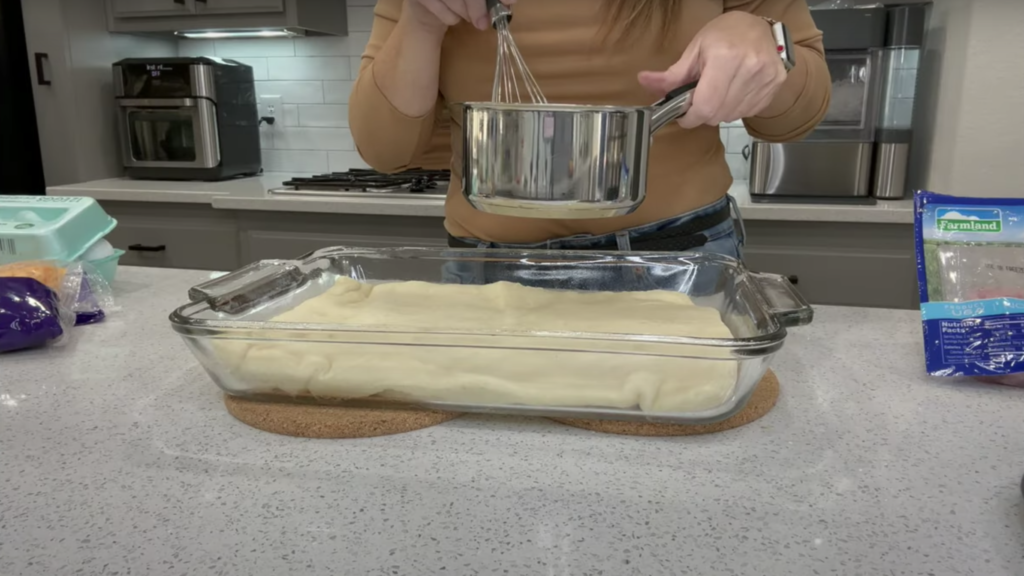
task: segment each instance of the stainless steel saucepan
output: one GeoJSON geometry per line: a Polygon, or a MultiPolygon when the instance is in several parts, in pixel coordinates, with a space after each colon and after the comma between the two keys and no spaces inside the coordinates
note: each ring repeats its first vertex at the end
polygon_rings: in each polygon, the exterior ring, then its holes
{"type": "Polygon", "coordinates": [[[462,105],[463,172],[462,193],[475,208],[484,212],[522,217],[572,219],[615,217],[632,213],[644,199],[649,149],[654,132],[689,111],[696,82],[671,91],[665,98],[649,107],[624,107],[548,104],[466,103],[462,105]]]}

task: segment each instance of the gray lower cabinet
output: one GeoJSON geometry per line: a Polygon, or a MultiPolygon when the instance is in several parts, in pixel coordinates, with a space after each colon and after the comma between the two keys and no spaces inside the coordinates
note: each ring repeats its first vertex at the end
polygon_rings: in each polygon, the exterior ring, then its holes
{"type": "Polygon", "coordinates": [[[121,265],[210,270],[232,270],[240,266],[238,228],[233,214],[215,210],[207,206],[114,202],[101,202],[104,208],[119,224],[107,238],[115,247],[127,251],[121,260],[121,265]]]}
{"type": "MultiPolygon", "coordinates": [[[[262,259],[293,259],[330,246],[369,247],[446,247],[448,238],[440,218],[257,212],[215,210],[211,206],[120,202],[102,202],[104,208],[120,222],[109,238],[115,246],[128,251],[121,264],[228,271],[262,259]]],[[[790,276],[812,304],[822,304],[915,309],[918,301],[912,225],[798,222],[748,221],[745,254],[749,269],[790,276]]]]}
{"type": "Polygon", "coordinates": [[[844,305],[911,309],[919,305],[914,249],[913,228],[910,224],[884,224],[748,221],[746,225],[748,237],[745,256],[747,266],[753,270],[787,275],[797,282],[798,289],[813,304],[844,305]]]}
{"type": "Polygon", "coordinates": [[[241,212],[239,216],[241,251],[242,260],[248,262],[265,259],[282,258],[294,258],[326,247],[341,246],[375,248],[404,247],[447,247],[447,236],[441,218],[303,214],[278,214],[241,212]]]}

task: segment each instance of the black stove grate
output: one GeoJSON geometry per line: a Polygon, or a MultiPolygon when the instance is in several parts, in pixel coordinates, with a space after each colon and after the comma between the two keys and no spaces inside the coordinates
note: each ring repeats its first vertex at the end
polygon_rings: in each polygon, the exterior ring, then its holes
{"type": "Polygon", "coordinates": [[[345,191],[427,193],[444,193],[450,178],[450,170],[436,170],[415,168],[392,174],[386,174],[368,169],[354,169],[343,172],[336,172],[303,178],[294,178],[283,183],[283,185],[298,190],[333,191],[345,191]]]}

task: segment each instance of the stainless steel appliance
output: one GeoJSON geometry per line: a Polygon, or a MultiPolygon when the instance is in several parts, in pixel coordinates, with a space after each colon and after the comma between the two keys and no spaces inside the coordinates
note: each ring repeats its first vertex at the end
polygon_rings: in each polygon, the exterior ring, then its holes
{"type": "Polygon", "coordinates": [[[649,107],[590,106],[549,104],[463,103],[462,139],[463,143],[463,194],[476,209],[495,214],[540,218],[601,218],[629,214],[639,206],[645,195],[648,152],[652,133],[688,111],[696,82],[671,92],[661,101],[649,107]]]}
{"type": "Polygon", "coordinates": [[[368,169],[352,169],[345,172],[336,172],[308,177],[293,178],[282,183],[282,187],[268,190],[271,195],[292,196],[356,197],[370,194],[384,196],[395,199],[443,199],[447,192],[450,179],[450,170],[411,169],[395,173],[387,174],[368,169]]]}
{"type": "Polygon", "coordinates": [[[917,55],[924,33],[925,10],[923,6],[903,6],[892,8],[883,8],[813,11],[815,22],[824,34],[827,64],[832,80],[832,101],[821,124],[801,142],[780,144],[754,141],[751,151],[750,190],[753,201],[821,200],[872,202],[877,198],[902,198],[907,192],[906,171],[909,153],[917,70],[917,55]]]}
{"type": "Polygon", "coordinates": [[[240,62],[209,57],[190,58],[136,58],[122,60],[114,64],[114,86],[122,139],[123,162],[128,176],[142,179],[219,180],[258,173],[261,168],[259,121],[252,68],[240,62]]]}

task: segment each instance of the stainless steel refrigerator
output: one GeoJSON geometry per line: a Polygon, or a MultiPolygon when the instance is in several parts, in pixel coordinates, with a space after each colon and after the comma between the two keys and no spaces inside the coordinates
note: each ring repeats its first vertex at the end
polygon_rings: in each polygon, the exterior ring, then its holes
{"type": "Polygon", "coordinates": [[[122,171],[110,67],[113,62],[129,56],[176,56],[178,44],[170,39],[108,33],[105,0],[0,0],[0,85],[3,89],[0,117],[3,147],[0,162],[0,194],[44,194],[46,187],[120,176],[122,171]]]}
{"type": "Polygon", "coordinates": [[[42,161],[36,124],[36,116],[20,0],[0,0],[0,84],[3,88],[3,95],[0,99],[0,188],[0,194],[42,194],[45,187],[42,161]]]}

